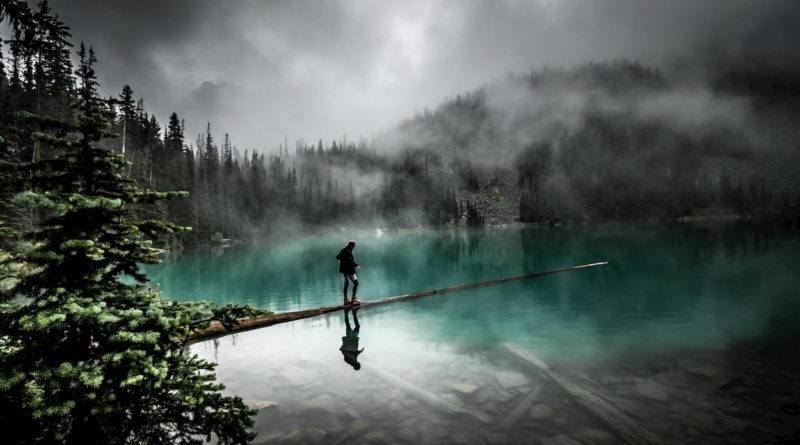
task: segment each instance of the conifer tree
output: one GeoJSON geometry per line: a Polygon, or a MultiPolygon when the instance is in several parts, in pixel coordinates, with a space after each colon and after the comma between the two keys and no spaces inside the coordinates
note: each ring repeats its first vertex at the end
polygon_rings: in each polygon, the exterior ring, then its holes
{"type": "Polygon", "coordinates": [[[233,160],[233,153],[230,138],[228,133],[226,133],[223,145],[222,156],[222,160],[225,171],[228,175],[232,172],[234,163],[233,160]]]}
{"type": "Polygon", "coordinates": [[[14,425],[2,434],[11,443],[97,443],[200,444],[214,436],[222,444],[245,443],[252,438],[250,411],[238,397],[224,397],[213,373],[213,365],[186,351],[184,342],[194,321],[220,319],[227,323],[241,316],[259,312],[243,307],[215,308],[200,304],[169,302],[144,286],[146,279],[138,265],[158,262],[158,250],[153,244],[161,236],[182,228],[159,220],[133,220],[129,206],[174,197],[178,194],[143,190],[123,174],[124,160],[113,151],[96,145],[108,135],[107,111],[97,96],[93,52],[80,45],[80,65],[75,73],[80,81],[75,122],[59,121],[25,113],[22,117],[40,128],[33,136],[58,150],[56,157],[20,165],[17,184],[23,191],[15,196],[16,206],[38,209],[47,215],[40,231],[26,234],[27,243],[20,244],[11,257],[0,258],[0,266],[25,264],[24,271],[9,279],[0,294],[0,425],[14,425]],[[122,281],[123,274],[132,278],[134,282],[122,281]]]}
{"type": "Polygon", "coordinates": [[[3,42],[0,38],[0,91],[4,91],[6,84],[6,75],[4,59],[3,52],[3,42]]]}
{"type": "Polygon", "coordinates": [[[205,137],[204,148],[205,146],[205,158],[208,175],[213,178],[215,175],[219,161],[218,151],[211,133],[211,129],[210,122],[208,122],[205,137]]]}
{"type": "Polygon", "coordinates": [[[19,57],[17,53],[12,49],[12,67],[9,82],[10,91],[14,94],[19,94],[22,87],[20,74],[19,67],[19,57]]]}
{"type": "Polygon", "coordinates": [[[6,70],[5,59],[3,53],[3,42],[0,38],[0,132],[6,127],[6,122],[10,113],[9,102],[8,98],[9,94],[8,81],[6,70]]]}
{"type": "Polygon", "coordinates": [[[135,117],[135,102],[133,98],[133,93],[131,88],[129,85],[125,85],[119,97],[119,103],[121,115],[125,122],[132,122],[135,117]]]}
{"type": "Polygon", "coordinates": [[[19,0],[2,0],[0,3],[0,21],[6,20],[13,30],[15,39],[29,39],[35,31],[34,22],[32,18],[32,13],[25,1],[19,0]]]}
{"type": "Polygon", "coordinates": [[[168,126],[165,135],[164,145],[167,152],[175,154],[180,154],[183,152],[184,138],[183,129],[181,123],[178,118],[177,114],[174,111],[170,116],[168,126]]]}
{"type": "MultiPolygon", "coordinates": [[[[71,36],[68,27],[55,16],[48,13],[42,16],[42,27],[45,34],[44,43],[41,56],[42,70],[44,74],[45,83],[42,90],[52,103],[50,113],[64,119],[70,112],[70,102],[73,91],[72,64],[70,59],[71,45],[68,40],[71,36]]],[[[50,11],[45,1],[40,4],[40,9],[50,11]]]]}

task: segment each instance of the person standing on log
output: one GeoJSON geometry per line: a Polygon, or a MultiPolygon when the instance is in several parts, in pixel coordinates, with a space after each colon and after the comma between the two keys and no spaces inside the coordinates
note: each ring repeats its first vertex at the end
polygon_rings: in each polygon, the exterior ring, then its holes
{"type": "Polygon", "coordinates": [[[355,261],[352,253],[356,243],[354,240],[350,240],[347,245],[339,253],[336,257],[339,262],[339,273],[343,274],[344,279],[343,288],[344,305],[361,303],[357,296],[358,280],[355,272],[361,268],[355,261]],[[348,302],[348,289],[350,281],[353,283],[352,300],[348,302]]]}

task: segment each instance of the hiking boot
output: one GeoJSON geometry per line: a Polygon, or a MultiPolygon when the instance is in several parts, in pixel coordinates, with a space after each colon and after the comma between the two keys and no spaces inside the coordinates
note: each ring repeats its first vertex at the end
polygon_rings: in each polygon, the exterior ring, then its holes
{"type": "Polygon", "coordinates": [[[349,303],[348,299],[345,298],[343,301],[343,305],[345,305],[345,306],[350,304],[350,301],[349,303]]]}
{"type": "Polygon", "coordinates": [[[355,296],[353,296],[351,302],[353,303],[351,304],[356,304],[361,303],[361,300],[359,299],[355,296]]]}

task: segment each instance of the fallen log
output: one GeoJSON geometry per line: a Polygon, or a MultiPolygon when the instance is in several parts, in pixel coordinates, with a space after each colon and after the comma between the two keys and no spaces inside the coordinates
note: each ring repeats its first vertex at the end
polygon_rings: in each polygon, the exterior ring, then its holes
{"type": "Polygon", "coordinates": [[[513,344],[506,343],[502,345],[509,354],[527,364],[532,365],[547,376],[577,402],[600,419],[616,432],[628,444],[651,444],[660,443],[657,437],[644,428],[634,416],[609,401],[603,396],[568,377],[558,372],[532,353],[513,344]]]}
{"type": "MultiPolygon", "coordinates": [[[[312,317],[350,308],[353,306],[338,305],[298,311],[275,313],[247,319],[240,319],[234,327],[227,329],[219,322],[212,322],[207,328],[196,330],[189,335],[188,340],[189,344],[250,330],[273,325],[312,317]]],[[[578,270],[600,266],[607,265],[607,261],[570,267],[482,281],[470,283],[439,289],[435,289],[379,299],[364,301],[355,307],[362,308],[389,303],[437,295],[469,289],[482,287],[558,273],[578,270]]]]}

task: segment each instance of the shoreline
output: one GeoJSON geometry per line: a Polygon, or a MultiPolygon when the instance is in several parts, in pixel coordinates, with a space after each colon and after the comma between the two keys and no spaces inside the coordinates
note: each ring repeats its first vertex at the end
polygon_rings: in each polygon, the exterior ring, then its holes
{"type": "Polygon", "coordinates": [[[688,227],[693,226],[706,228],[710,226],[717,227],[740,224],[751,226],[770,226],[791,229],[792,221],[797,221],[797,229],[800,229],[800,217],[790,219],[786,216],[727,214],[716,214],[718,215],[684,216],[671,219],[585,221],[567,220],[552,222],[521,222],[517,221],[491,224],[473,227],[462,224],[449,223],[441,226],[391,227],[382,227],[377,224],[348,226],[343,225],[323,226],[305,226],[288,229],[279,229],[264,233],[259,236],[241,239],[233,238],[225,239],[226,243],[216,245],[210,242],[189,247],[182,246],[177,249],[166,248],[167,255],[202,252],[222,251],[226,249],[290,239],[312,239],[330,236],[332,233],[341,234],[343,238],[355,238],[369,236],[381,236],[385,234],[399,234],[419,232],[467,232],[484,230],[547,229],[557,230],[583,228],[601,228],[625,226],[638,226],[651,227],[655,226],[672,227],[681,226],[688,227]]]}

